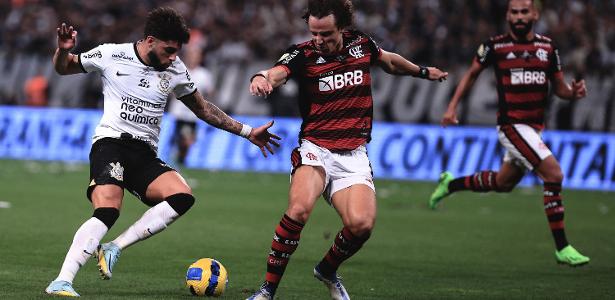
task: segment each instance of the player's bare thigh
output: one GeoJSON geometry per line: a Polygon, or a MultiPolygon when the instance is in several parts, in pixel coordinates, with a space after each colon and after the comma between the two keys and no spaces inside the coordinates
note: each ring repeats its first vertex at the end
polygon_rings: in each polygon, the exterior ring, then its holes
{"type": "Polygon", "coordinates": [[[148,200],[156,202],[156,203],[164,201],[164,199],[172,195],[180,193],[192,194],[191,188],[190,188],[185,180],[178,172],[174,171],[167,171],[159,176],[153,181],[149,185],[146,191],[146,196],[148,200]]]}
{"type": "Polygon", "coordinates": [[[108,207],[115,208],[120,210],[124,193],[123,188],[117,185],[113,184],[96,185],[91,194],[91,198],[92,204],[94,208],[108,207]]]}
{"type": "Polygon", "coordinates": [[[334,193],[332,197],[332,204],[342,219],[343,224],[355,235],[360,236],[370,232],[374,226],[376,217],[377,209],[376,195],[373,189],[367,185],[363,184],[355,184],[351,186],[340,190],[334,193]]]}
{"type": "Polygon", "coordinates": [[[296,169],[291,179],[288,208],[286,214],[292,219],[302,223],[306,223],[313,209],[315,203],[322,193],[325,186],[325,172],[322,167],[303,165],[296,169]]]}
{"type": "Polygon", "coordinates": [[[560,165],[553,155],[551,155],[546,158],[542,160],[538,167],[535,171],[538,176],[545,182],[563,182],[563,176],[560,165]]]}

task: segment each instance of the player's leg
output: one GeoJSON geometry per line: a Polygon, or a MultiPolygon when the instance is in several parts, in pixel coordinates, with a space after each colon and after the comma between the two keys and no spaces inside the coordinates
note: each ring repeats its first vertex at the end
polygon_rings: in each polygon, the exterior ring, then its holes
{"type": "Polygon", "coordinates": [[[99,268],[104,279],[110,279],[112,276],[112,270],[120,255],[122,250],[138,242],[146,239],[160,232],[189,210],[195,201],[190,188],[180,174],[173,170],[167,170],[151,182],[148,186],[144,194],[137,192],[144,201],[153,206],[142,215],[143,216],[111,242],[100,245],[97,251],[99,262],[99,268]]]}
{"type": "Polygon", "coordinates": [[[50,285],[46,291],[50,294],[56,294],[68,296],[74,292],[66,289],[71,289],[72,282],[78,271],[96,251],[97,247],[104,236],[113,225],[119,216],[119,210],[123,193],[122,188],[118,186],[109,184],[96,187],[91,195],[94,211],[93,216],[80,226],[74,236],[73,241],[67,253],[59,275],[50,285]],[[59,285],[55,282],[64,282],[69,283],[59,285]]]}
{"type": "MultiPolygon", "coordinates": [[[[337,274],[337,270],[342,263],[359,251],[359,250],[369,238],[375,223],[376,215],[376,199],[373,185],[359,184],[356,184],[342,189],[334,193],[332,199],[332,204],[335,208],[342,219],[343,227],[336,235],[333,244],[319,264],[315,267],[314,272],[315,277],[322,281],[329,289],[332,299],[349,299],[348,294],[337,274]]],[[[356,181],[365,180],[363,178],[356,181]]]]}
{"type": "Polygon", "coordinates": [[[90,154],[90,185],[87,190],[87,196],[91,200],[94,210],[92,217],[82,224],[76,232],[71,245],[67,253],[58,277],[47,287],[46,292],[50,294],[65,296],[79,296],[72,287],[72,283],[80,267],[84,265],[92,254],[94,254],[101,239],[113,225],[119,216],[123,195],[123,177],[122,146],[103,139],[95,143],[90,154]]]}
{"type": "Polygon", "coordinates": [[[475,192],[487,192],[491,191],[500,192],[509,192],[518,184],[525,174],[525,168],[521,167],[516,164],[505,159],[501,166],[499,171],[487,170],[489,171],[481,171],[469,176],[454,178],[450,172],[445,172],[441,174],[438,185],[432,194],[429,200],[429,207],[435,209],[438,203],[451,194],[460,191],[469,190],[475,192]]]}
{"type": "Polygon", "coordinates": [[[581,254],[568,243],[564,228],[564,207],[561,194],[563,177],[560,165],[553,155],[551,155],[542,161],[536,170],[537,175],[544,181],[544,191],[543,196],[544,208],[555,243],[556,247],[556,262],[566,264],[573,266],[583,265],[589,262],[589,258],[581,254]]]}
{"type": "MultiPolygon", "coordinates": [[[[302,165],[298,165],[294,162],[296,167],[291,179],[289,195],[288,207],[284,215],[275,229],[270,252],[267,262],[267,270],[265,280],[260,289],[248,299],[252,300],[265,299],[272,299],[282,278],[291,256],[299,245],[300,234],[312,211],[315,203],[322,193],[324,189],[326,177],[324,169],[320,166],[302,165]]],[[[297,151],[293,152],[298,155],[297,151]]]]}

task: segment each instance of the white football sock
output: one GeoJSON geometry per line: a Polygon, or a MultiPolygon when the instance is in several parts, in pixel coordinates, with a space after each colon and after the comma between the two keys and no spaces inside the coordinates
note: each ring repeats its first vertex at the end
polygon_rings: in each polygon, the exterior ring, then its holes
{"type": "Polygon", "coordinates": [[[132,225],[124,232],[114,240],[112,242],[117,245],[121,250],[139,241],[142,241],[163,230],[180,216],[168,203],[167,201],[163,201],[145,212],[141,218],[132,225]]]}
{"type": "Polygon", "coordinates": [[[62,280],[72,283],[73,280],[80,267],[83,266],[96,250],[101,240],[108,230],[107,226],[100,220],[98,218],[92,217],[81,225],[81,226],[76,232],[72,243],[67,253],[60,272],[56,280],[62,280]]]}

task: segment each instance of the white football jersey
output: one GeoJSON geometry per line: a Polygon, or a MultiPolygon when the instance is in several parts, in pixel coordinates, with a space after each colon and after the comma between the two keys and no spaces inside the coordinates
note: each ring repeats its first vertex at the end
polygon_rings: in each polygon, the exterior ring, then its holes
{"type": "Polygon", "coordinates": [[[150,144],[156,151],[159,138],[160,126],[169,94],[173,92],[179,98],[194,93],[196,89],[186,67],[179,57],[165,70],[160,72],[145,64],[137,54],[136,43],[126,43],[124,44],[103,44],[87,52],[79,54],[79,62],[85,72],[100,71],[102,78],[104,102],[104,112],[102,118],[95,131],[93,142],[106,137],[119,138],[122,133],[129,134],[134,138],[142,140],[150,144]]]}

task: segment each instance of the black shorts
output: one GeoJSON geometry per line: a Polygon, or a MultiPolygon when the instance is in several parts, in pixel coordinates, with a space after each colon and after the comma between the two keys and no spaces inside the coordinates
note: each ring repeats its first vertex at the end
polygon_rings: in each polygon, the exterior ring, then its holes
{"type": "Polygon", "coordinates": [[[97,141],[93,144],[89,155],[90,163],[90,183],[87,189],[87,197],[91,200],[91,194],[96,185],[113,184],[128,190],[148,206],[152,206],[158,203],[146,198],[146,191],[149,184],[162,174],[168,171],[174,171],[174,169],[158,158],[156,152],[145,142],[133,139],[126,139],[104,138],[97,141]]]}

